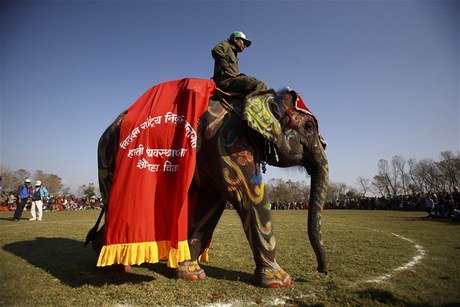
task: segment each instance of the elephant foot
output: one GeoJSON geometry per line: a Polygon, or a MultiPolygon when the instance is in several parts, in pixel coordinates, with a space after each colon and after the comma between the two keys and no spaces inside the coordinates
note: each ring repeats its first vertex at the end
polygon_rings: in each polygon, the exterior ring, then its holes
{"type": "Polygon", "coordinates": [[[254,273],[255,280],[255,284],[258,286],[268,288],[275,288],[288,287],[292,285],[292,280],[289,274],[282,269],[279,265],[276,269],[270,268],[266,268],[256,269],[254,273]]]}
{"type": "Polygon", "coordinates": [[[198,261],[192,261],[188,260],[180,263],[178,268],[176,270],[176,275],[177,279],[184,280],[193,281],[198,280],[202,280],[206,278],[206,275],[203,269],[198,265],[198,261]]]}

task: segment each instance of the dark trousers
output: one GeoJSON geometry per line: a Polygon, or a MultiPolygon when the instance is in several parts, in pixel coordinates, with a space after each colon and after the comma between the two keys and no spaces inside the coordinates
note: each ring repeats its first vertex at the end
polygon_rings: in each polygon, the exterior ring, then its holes
{"type": "Polygon", "coordinates": [[[26,206],[28,198],[21,198],[21,203],[17,203],[17,205],[16,209],[14,213],[14,219],[21,219],[21,216],[25,206],[26,206]]]}
{"type": "Polygon", "coordinates": [[[264,90],[268,89],[264,82],[252,77],[244,75],[240,75],[233,78],[229,78],[222,80],[217,80],[216,83],[218,87],[225,91],[242,93],[244,96],[255,91],[264,90]]]}

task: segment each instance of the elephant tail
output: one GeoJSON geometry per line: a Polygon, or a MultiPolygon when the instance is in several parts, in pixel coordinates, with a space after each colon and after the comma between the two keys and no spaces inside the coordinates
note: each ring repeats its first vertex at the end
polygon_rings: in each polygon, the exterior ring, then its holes
{"type": "Polygon", "coordinates": [[[86,242],[85,240],[84,246],[86,246],[95,239],[99,226],[101,220],[103,216],[105,211],[103,207],[97,220],[95,226],[91,229],[89,231],[86,237],[86,242]]]}

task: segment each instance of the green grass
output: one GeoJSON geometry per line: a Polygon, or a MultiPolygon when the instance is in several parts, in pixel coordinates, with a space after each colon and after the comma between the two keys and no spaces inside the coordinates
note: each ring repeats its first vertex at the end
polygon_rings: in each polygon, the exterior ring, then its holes
{"type": "Polygon", "coordinates": [[[90,247],[82,248],[86,234],[97,218],[98,212],[92,211],[60,212],[45,213],[43,222],[28,222],[29,212],[24,213],[22,222],[11,222],[12,213],[0,212],[0,305],[82,306],[145,305],[166,305],[197,306],[217,304],[237,306],[257,305],[266,306],[280,305],[373,306],[385,305],[408,306],[460,304],[460,224],[450,221],[424,219],[425,214],[419,212],[367,211],[347,211],[331,210],[324,213],[322,222],[329,267],[329,276],[316,273],[316,261],[307,237],[307,211],[272,211],[278,247],[277,261],[294,279],[293,287],[283,289],[265,289],[252,286],[253,259],[238,217],[235,211],[225,211],[216,231],[210,254],[210,263],[202,265],[209,277],[203,282],[187,282],[173,279],[173,271],[163,263],[134,266],[130,273],[118,273],[108,269],[95,267],[96,256],[90,247]],[[405,270],[396,270],[419,256],[421,248],[424,253],[420,262],[405,270]],[[380,283],[367,281],[386,275],[387,279],[380,283]]]}

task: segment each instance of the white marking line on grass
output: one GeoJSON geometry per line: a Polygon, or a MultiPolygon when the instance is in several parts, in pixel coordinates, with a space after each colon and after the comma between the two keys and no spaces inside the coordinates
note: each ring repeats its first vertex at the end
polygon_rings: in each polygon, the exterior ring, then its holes
{"type": "MultiPolygon", "coordinates": [[[[394,272],[404,271],[409,269],[411,268],[420,262],[425,255],[425,251],[423,247],[422,246],[417,244],[412,240],[397,234],[393,233],[390,233],[393,235],[401,239],[409,242],[413,244],[417,251],[417,255],[412,258],[412,260],[405,264],[395,269],[394,268],[394,272]]],[[[365,282],[369,283],[376,282],[374,283],[379,283],[384,281],[392,277],[393,274],[384,274],[386,275],[379,276],[373,279],[368,280],[365,282]]]]}
{"type": "MultiPolygon", "coordinates": [[[[233,300],[235,301],[227,302],[220,302],[203,305],[205,307],[235,307],[253,305],[257,305],[257,303],[253,302],[247,302],[239,300],[233,300]]],[[[271,306],[284,306],[288,303],[286,301],[280,298],[274,298],[274,300],[270,300],[263,303],[270,305],[271,306]]]]}

